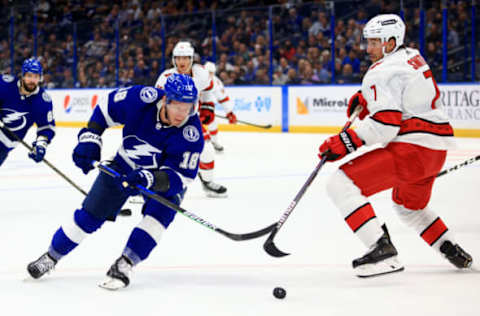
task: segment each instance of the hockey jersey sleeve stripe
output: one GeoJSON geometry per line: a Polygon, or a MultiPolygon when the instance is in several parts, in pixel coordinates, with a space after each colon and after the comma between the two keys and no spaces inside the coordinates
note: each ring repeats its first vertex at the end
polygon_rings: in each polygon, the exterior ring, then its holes
{"type": "Polygon", "coordinates": [[[215,104],[212,102],[202,102],[200,106],[200,109],[207,109],[213,111],[215,110],[215,104]]]}
{"type": "Polygon", "coordinates": [[[213,80],[211,80],[210,83],[210,85],[206,88],[202,91],[208,91],[212,89],[214,85],[213,80]]]}
{"type": "Polygon", "coordinates": [[[372,119],[377,122],[382,124],[387,125],[398,127],[400,127],[402,122],[402,113],[401,111],[393,110],[383,110],[377,112],[370,117],[372,119]]]}
{"type": "Polygon", "coordinates": [[[228,96],[223,99],[218,101],[219,103],[223,103],[229,101],[230,100],[228,96]]]}
{"type": "Polygon", "coordinates": [[[448,229],[444,223],[441,219],[442,218],[437,217],[437,219],[424,230],[420,235],[430,246],[432,245],[445,234],[448,230],[448,229]]]}
{"type": "Polygon", "coordinates": [[[371,220],[375,218],[376,216],[370,203],[366,203],[356,209],[345,218],[345,220],[352,230],[354,232],[358,231],[361,227],[371,220]]]}
{"type": "Polygon", "coordinates": [[[99,109],[101,110],[101,114],[102,114],[108,127],[119,125],[120,125],[119,123],[115,122],[114,121],[109,114],[108,109],[108,104],[103,102],[98,104],[99,109]]]}
{"type": "Polygon", "coordinates": [[[398,135],[403,135],[411,133],[423,133],[432,134],[440,136],[454,136],[453,129],[448,122],[444,123],[437,123],[429,121],[424,119],[413,117],[413,118],[403,121],[398,135]]]}
{"type": "Polygon", "coordinates": [[[44,126],[40,126],[37,128],[37,132],[43,131],[44,130],[49,129],[53,131],[55,131],[55,126],[53,125],[46,125],[44,126]]]}
{"type": "Polygon", "coordinates": [[[0,128],[0,143],[2,143],[8,148],[15,148],[18,144],[18,142],[17,141],[13,141],[8,138],[3,132],[0,128]]]}

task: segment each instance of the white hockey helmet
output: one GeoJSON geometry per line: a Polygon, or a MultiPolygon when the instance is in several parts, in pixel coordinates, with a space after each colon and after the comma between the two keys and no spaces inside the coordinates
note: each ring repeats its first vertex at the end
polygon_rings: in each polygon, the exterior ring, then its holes
{"type": "Polygon", "coordinates": [[[396,46],[392,52],[388,53],[385,52],[385,47],[381,48],[384,55],[390,54],[396,51],[400,46],[404,44],[404,40],[406,27],[401,17],[395,14],[382,14],[374,17],[368,21],[363,30],[363,36],[365,39],[372,38],[380,38],[382,45],[386,43],[389,39],[393,37],[396,42],[396,46]]]}
{"type": "Polygon", "coordinates": [[[177,67],[175,61],[175,57],[180,56],[186,56],[191,57],[191,61],[190,66],[191,67],[193,63],[194,51],[194,49],[190,42],[184,41],[179,41],[175,46],[172,53],[172,63],[175,68],[177,67]]]}
{"type": "Polygon", "coordinates": [[[204,68],[211,73],[215,74],[216,72],[216,65],[212,62],[209,61],[204,64],[204,68]]]}

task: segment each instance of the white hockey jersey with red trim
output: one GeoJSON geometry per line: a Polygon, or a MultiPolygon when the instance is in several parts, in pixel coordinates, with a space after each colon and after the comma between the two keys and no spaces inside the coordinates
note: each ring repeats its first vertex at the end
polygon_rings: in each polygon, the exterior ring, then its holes
{"type": "MultiPolygon", "coordinates": [[[[205,104],[214,105],[215,97],[213,93],[215,87],[214,82],[209,76],[209,72],[201,65],[197,64],[192,64],[191,75],[199,94],[199,104],[205,104]]],[[[171,68],[164,71],[158,78],[155,84],[155,87],[163,89],[163,87],[166,82],[167,77],[174,73],[178,73],[177,68],[171,68]]]]}
{"type": "Polygon", "coordinates": [[[445,113],[439,108],[440,104],[439,99],[440,93],[432,72],[418,50],[409,48],[402,48],[378,61],[371,66],[365,75],[362,82],[362,93],[368,104],[369,116],[358,123],[356,131],[360,138],[364,140],[367,145],[378,143],[386,144],[390,142],[401,142],[410,143],[438,150],[445,150],[455,147],[452,128],[445,113]]]}
{"type": "Polygon", "coordinates": [[[223,83],[216,75],[213,75],[214,86],[214,90],[213,92],[217,102],[224,108],[226,114],[227,113],[232,112],[234,106],[231,100],[227,94],[223,83]]]}

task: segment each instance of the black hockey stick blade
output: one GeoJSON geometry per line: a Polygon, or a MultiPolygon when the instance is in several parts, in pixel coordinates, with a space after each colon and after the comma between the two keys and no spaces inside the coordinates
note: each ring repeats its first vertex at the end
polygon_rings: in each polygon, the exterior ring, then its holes
{"type": "Polygon", "coordinates": [[[263,246],[264,250],[270,255],[274,257],[283,257],[289,255],[291,254],[289,253],[284,252],[277,248],[277,247],[274,243],[274,238],[277,232],[278,232],[278,228],[275,226],[272,231],[270,235],[266,241],[263,246]]]}
{"type": "Polygon", "coordinates": [[[236,234],[228,232],[225,231],[219,228],[216,229],[216,231],[235,241],[243,241],[257,238],[265,235],[271,231],[273,230],[277,223],[274,223],[269,226],[257,231],[243,234],[236,234]]]}

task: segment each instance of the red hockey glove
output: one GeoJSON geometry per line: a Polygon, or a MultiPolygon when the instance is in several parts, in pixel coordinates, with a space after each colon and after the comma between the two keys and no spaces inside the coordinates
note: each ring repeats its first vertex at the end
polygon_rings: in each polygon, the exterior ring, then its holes
{"type": "Polygon", "coordinates": [[[362,94],[361,90],[360,90],[356,93],[349,99],[347,111],[347,116],[350,117],[354,112],[357,107],[360,106],[362,107],[362,110],[358,116],[360,120],[363,120],[369,113],[368,109],[367,108],[367,103],[365,99],[362,94]]]}
{"type": "Polygon", "coordinates": [[[348,154],[353,152],[365,144],[358,136],[355,131],[351,129],[347,129],[347,130],[337,135],[329,137],[319,148],[319,158],[322,159],[323,155],[327,155],[326,156],[327,161],[334,161],[338,160],[342,158],[348,154]]]}
{"type": "Polygon", "coordinates": [[[199,112],[200,118],[201,123],[205,125],[212,123],[215,117],[214,111],[214,107],[208,106],[204,106],[202,105],[199,112]]]}
{"type": "Polygon", "coordinates": [[[226,114],[226,116],[228,119],[230,124],[235,124],[237,123],[237,119],[235,114],[232,112],[230,112],[226,114]]]}

